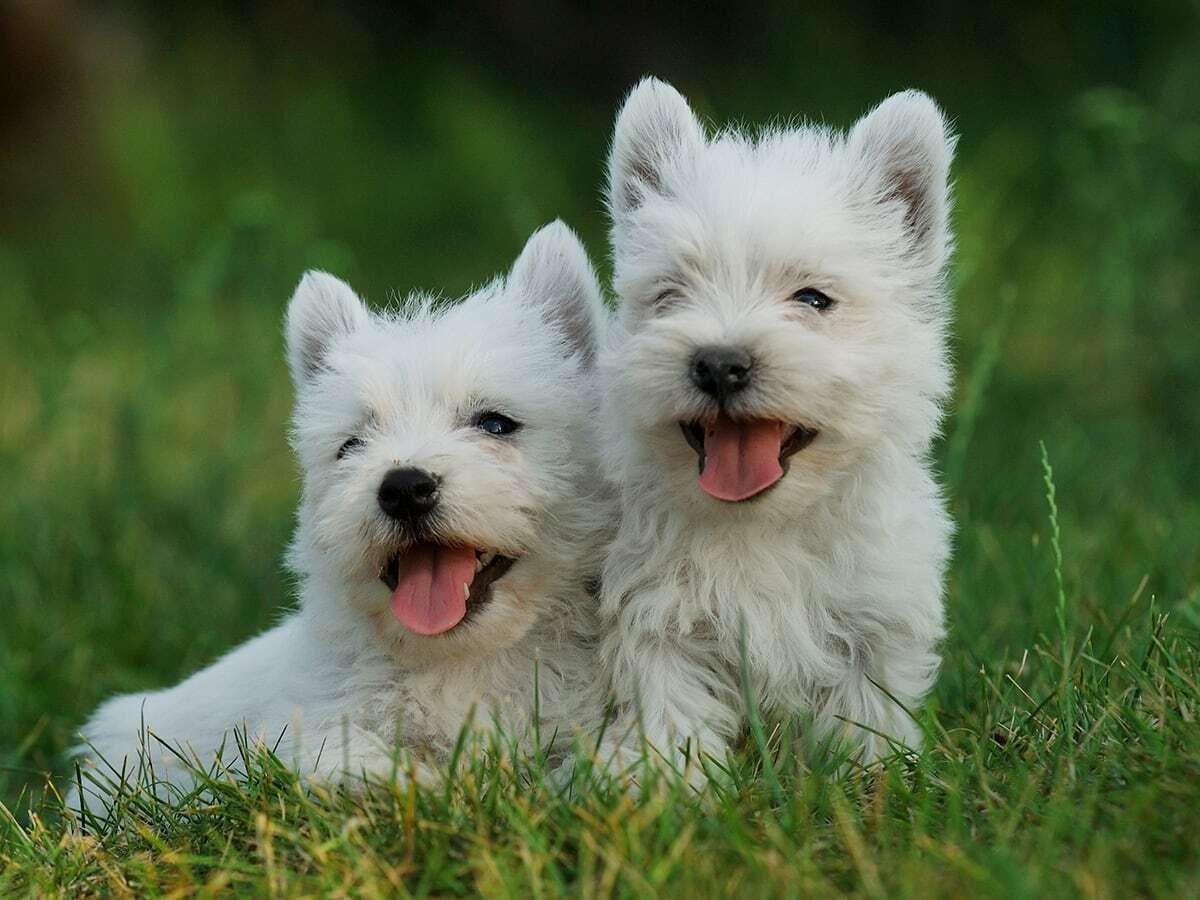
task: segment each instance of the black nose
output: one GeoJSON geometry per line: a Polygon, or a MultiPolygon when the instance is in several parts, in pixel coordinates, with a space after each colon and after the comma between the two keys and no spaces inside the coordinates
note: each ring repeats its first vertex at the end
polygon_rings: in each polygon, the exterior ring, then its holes
{"type": "Polygon", "coordinates": [[[414,519],[431,511],[438,504],[439,480],[433,475],[423,470],[411,467],[394,469],[387,473],[378,489],[378,503],[383,512],[394,519],[414,519]]]}
{"type": "Polygon", "coordinates": [[[751,380],[752,360],[748,353],[737,348],[716,346],[703,348],[697,351],[692,361],[691,378],[696,387],[713,398],[722,401],[747,387],[751,380]]]}

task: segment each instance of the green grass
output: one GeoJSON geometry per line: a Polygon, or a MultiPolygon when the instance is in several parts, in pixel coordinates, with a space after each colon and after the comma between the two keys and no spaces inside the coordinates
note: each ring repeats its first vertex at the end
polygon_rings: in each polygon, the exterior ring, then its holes
{"type": "Polygon", "coordinates": [[[1200,787],[1196,734],[1200,702],[1200,647],[1168,632],[1166,617],[1143,593],[1130,598],[1126,620],[1080,638],[1072,653],[1055,641],[1036,644],[1027,657],[997,661],[974,676],[970,708],[928,714],[929,746],[922,754],[899,754],[878,771],[838,771],[837,756],[778,732],[742,756],[728,785],[697,796],[674,780],[652,781],[636,801],[585,770],[567,790],[556,788],[537,761],[475,753],[443,790],[421,790],[390,781],[353,794],[307,788],[268,754],[251,759],[242,777],[205,779],[202,788],[173,803],[134,792],[111,819],[88,819],[89,834],[66,836],[36,815],[29,826],[3,820],[8,842],[0,888],[35,891],[154,893],[227,887],[287,893],[554,895],[562,892],[652,894],[830,895],[850,891],[872,896],[924,896],[1148,893],[1190,895],[1200,874],[1194,830],[1200,787]]]}
{"type": "Polygon", "coordinates": [[[783,16],[748,68],[680,72],[679,81],[717,121],[811,111],[843,125],[885,91],[917,82],[945,100],[964,133],[956,173],[958,391],[938,459],[959,530],[946,595],[950,630],[942,676],[923,711],[926,749],[863,773],[803,739],[803,723],[762,723],[739,752],[729,788],[696,795],[665,781],[632,798],[584,772],[567,792],[552,787],[538,761],[469,754],[445,791],[378,784],[363,795],[304,789],[269,756],[249,760],[245,778],[215,780],[174,807],[141,797],[82,834],[63,832],[56,804],[73,730],[106,695],[171,683],[272,622],[292,594],[281,564],[298,488],[284,436],[290,404],[280,327],[283,303],[304,267],[337,270],[378,303],[392,290],[437,286],[455,295],[506,266],[532,228],[562,214],[603,259],[604,231],[597,194],[614,96],[533,91],[434,47],[354,45],[304,67],[254,44],[230,22],[201,20],[177,53],[150,45],[141,67],[102,83],[66,129],[0,157],[0,531],[0,894],[260,892],[445,895],[859,894],[869,896],[1195,895],[1200,888],[1200,352],[1195,319],[1200,311],[1200,38],[1164,13],[1130,50],[1096,25],[1074,33],[1080,59],[1110,59],[1109,36],[1132,55],[1130,68],[1077,68],[1044,56],[1046,89],[1014,99],[1000,78],[1006,45],[974,48],[957,76],[936,36],[902,69],[883,32],[835,30],[796,67],[802,25],[783,16]],[[811,79],[823,63],[838,79],[811,79]]]}

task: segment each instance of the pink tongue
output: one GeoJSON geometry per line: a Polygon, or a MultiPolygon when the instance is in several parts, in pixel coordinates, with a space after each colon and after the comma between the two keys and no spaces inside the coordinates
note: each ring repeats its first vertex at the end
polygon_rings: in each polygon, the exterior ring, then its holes
{"type": "Polygon", "coordinates": [[[466,614],[466,590],[474,579],[476,558],[474,550],[470,548],[448,547],[432,544],[420,544],[401,557],[399,579],[390,601],[393,616],[409,630],[420,635],[435,635],[446,631],[458,624],[466,614]]]}
{"type": "Polygon", "coordinates": [[[699,482],[703,490],[715,498],[726,501],[739,501],[755,496],[778,481],[784,475],[779,459],[786,428],[784,422],[768,420],[736,422],[722,415],[715,423],[706,427],[705,438],[705,459],[699,482]]]}

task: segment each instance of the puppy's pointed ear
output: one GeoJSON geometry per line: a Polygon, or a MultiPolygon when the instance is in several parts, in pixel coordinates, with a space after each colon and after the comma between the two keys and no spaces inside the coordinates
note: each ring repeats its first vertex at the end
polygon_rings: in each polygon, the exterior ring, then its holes
{"type": "Polygon", "coordinates": [[[509,287],[519,292],[523,302],[537,309],[561,334],[569,353],[578,353],[587,365],[592,363],[598,351],[605,319],[604,307],[596,277],[583,245],[573,231],[559,219],[539,229],[530,237],[513,267],[508,280],[509,287]]]}
{"type": "Polygon", "coordinates": [[[329,274],[318,271],[309,271],[304,274],[291,299],[286,315],[285,325],[288,360],[294,383],[299,385],[309,378],[323,366],[329,347],[336,338],[353,332],[369,320],[370,313],[366,306],[346,283],[329,274]]]}
{"type": "Polygon", "coordinates": [[[637,209],[648,195],[663,192],[663,172],[667,166],[702,146],[705,140],[703,128],[683,96],[669,84],[649,76],[639,82],[629,94],[617,118],[609,161],[609,183],[608,200],[611,214],[616,221],[637,209]]]}
{"type": "Polygon", "coordinates": [[[949,197],[949,172],[956,140],[943,113],[932,98],[918,90],[908,90],[888,97],[855,125],[849,137],[849,145],[870,180],[867,186],[877,204],[902,204],[904,222],[912,251],[921,262],[940,267],[945,263],[950,243],[948,227],[949,197]]]}

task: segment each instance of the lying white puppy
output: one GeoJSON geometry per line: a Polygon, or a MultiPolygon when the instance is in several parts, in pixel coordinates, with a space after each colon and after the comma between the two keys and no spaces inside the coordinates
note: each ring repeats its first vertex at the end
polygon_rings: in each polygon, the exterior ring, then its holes
{"type": "Polygon", "coordinates": [[[373,314],[343,282],[316,271],[303,277],[287,312],[288,356],[297,393],[292,440],[303,470],[303,493],[289,562],[299,581],[299,607],[277,626],[171,689],[111,699],[83,726],[83,765],[97,782],[84,789],[102,800],[122,767],[136,769],[142,749],[157,778],[186,783],[190,774],[163,741],[208,768],[222,746],[224,765],[235,756],[234,729],[270,747],[307,777],[327,778],[392,773],[401,750],[419,767],[445,759],[470,716],[478,729],[500,724],[509,738],[528,739],[539,711],[541,735],[563,742],[594,726],[600,711],[586,703],[594,673],[595,579],[610,511],[596,490],[596,468],[590,444],[595,406],[592,367],[604,313],[592,268],[576,236],[556,222],[533,235],[509,274],[453,306],[415,295],[397,313],[373,314]]]}

